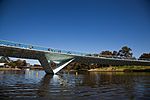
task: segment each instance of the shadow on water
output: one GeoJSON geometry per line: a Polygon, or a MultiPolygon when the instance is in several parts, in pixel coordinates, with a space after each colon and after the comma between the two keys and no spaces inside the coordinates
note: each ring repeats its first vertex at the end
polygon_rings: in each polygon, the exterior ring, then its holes
{"type": "Polygon", "coordinates": [[[60,99],[62,95],[62,99],[63,97],[63,92],[66,91],[66,87],[69,86],[69,85],[66,80],[63,79],[62,76],[58,75],[54,75],[46,74],[41,80],[39,83],[39,87],[37,93],[37,98],[40,99],[58,99],[58,98],[60,99]]]}
{"type": "Polygon", "coordinates": [[[53,77],[53,75],[46,74],[42,79],[40,83],[39,88],[37,92],[37,94],[39,97],[43,97],[47,95],[49,91],[47,90],[49,90],[49,86],[50,82],[53,77]]]}

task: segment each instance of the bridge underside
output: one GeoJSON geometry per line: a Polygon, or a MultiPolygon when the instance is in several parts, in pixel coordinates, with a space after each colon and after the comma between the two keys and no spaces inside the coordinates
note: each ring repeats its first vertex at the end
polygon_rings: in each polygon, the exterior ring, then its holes
{"type": "Polygon", "coordinates": [[[89,64],[98,64],[115,65],[135,65],[150,66],[150,62],[144,61],[128,60],[115,59],[109,58],[99,58],[93,57],[81,56],[66,54],[59,53],[55,53],[37,50],[30,49],[26,49],[13,47],[0,46],[0,56],[13,57],[22,58],[31,59],[35,59],[39,60],[39,61],[47,74],[54,74],[61,70],[63,68],[67,65],[73,61],[78,62],[89,64]],[[54,66],[52,65],[55,64],[54,66]]]}
{"type": "Polygon", "coordinates": [[[0,46],[0,56],[11,57],[22,58],[31,59],[35,59],[39,60],[39,61],[47,74],[54,74],[61,70],[63,68],[74,60],[74,56],[67,55],[63,54],[54,53],[39,51],[28,49],[13,48],[11,47],[0,46]]]}
{"type": "Polygon", "coordinates": [[[106,58],[91,57],[75,57],[75,62],[78,62],[88,64],[93,64],[106,65],[117,66],[121,66],[125,65],[130,66],[134,65],[137,66],[150,66],[150,62],[148,61],[142,61],[134,60],[122,59],[124,60],[120,59],[106,58]]]}

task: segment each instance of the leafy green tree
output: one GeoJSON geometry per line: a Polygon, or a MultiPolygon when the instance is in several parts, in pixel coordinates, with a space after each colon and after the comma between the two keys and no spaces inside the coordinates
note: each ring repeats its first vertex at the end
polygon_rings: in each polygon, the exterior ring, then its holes
{"type": "Polygon", "coordinates": [[[126,46],[125,46],[121,48],[122,49],[118,51],[120,52],[118,52],[120,57],[131,58],[132,58],[133,52],[132,54],[132,49],[126,46]]]}
{"type": "Polygon", "coordinates": [[[27,65],[26,61],[24,60],[17,59],[19,60],[15,61],[12,61],[10,66],[12,66],[13,68],[14,65],[18,67],[18,68],[22,68],[27,65]]]}
{"type": "Polygon", "coordinates": [[[22,61],[23,65],[23,66],[27,66],[27,64],[26,60],[24,60],[22,61]]]}
{"type": "Polygon", "coordinates": [[[150,60],[150,53],[144,53],[138,58],[141,59],[150,60]]]}
{"type": "Polygon", "coordinates": [[[102,51],[101,54],[104,55],[112,55],[112,52],[110,51],[102,51]]]}
{"type": "Polygon", "coordinates": [[[14,64],[15,62],[18,67],[23,66],[22,60],[18,59],[17,61],[14,61],[14,64]]]}
{"type": "Polygon", "coordinates": [[[17,67],[16,66],[16,64],[17,63],[11,62],[7,64],[13,68],[17,67]]]}
{"type": "Polygon", "coordinates": [[[100,55],[97,54],[93,54],[93,56],[98,57],[100,55]]]}
{"type": "Polygon", "coordinates": [[[114,54],[110,51],[106,50],[107,51],[102,51],[100,54],[100,55],[105,56],[112,56],[114,54]]]}
{"type": "Polygon", "coordinates": [[[114,56],[118,56],[118,52],[117,51],[113,51],[112,55],[114,56]]]}

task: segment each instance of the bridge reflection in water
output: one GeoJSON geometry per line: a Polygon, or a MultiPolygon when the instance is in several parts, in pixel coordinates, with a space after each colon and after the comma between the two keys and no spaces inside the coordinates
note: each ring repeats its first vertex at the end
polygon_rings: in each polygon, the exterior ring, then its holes
{"type": "Polygon", "coordinates": [[[102,99],[106,100],[111,99],[115,99],[140,100],[149,100],[149,91],[150,84],[149,76],[150,78],[150,73],[126,73],[118,72],[114,73],[108,72],[109,73],[91,72],[86,72],[78,73],[78,75],[77,76],[75,72],[65,73],[60,74],[62,75],[50,75],[46,74],[42,71],[31,71],[31,70],[27,72],[19,71],[0,71],[0,100],[6,99],[9,100],[15,99],[19,99],[46,100],[63,100],[61,99],[70,100],[84,100],[82,99],[91,100],[91,99],[98,100],[102,99]],[[37,72],[39,77],[35,76],[37,72]]]}

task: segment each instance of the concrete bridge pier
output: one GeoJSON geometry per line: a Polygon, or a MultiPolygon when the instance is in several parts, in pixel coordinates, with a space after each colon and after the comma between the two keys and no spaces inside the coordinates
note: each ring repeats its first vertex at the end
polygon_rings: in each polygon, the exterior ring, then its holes
{"type": "Polygon", "coordinates": [[[48,61],[45,55],[43,54],[38,56],[40,57],[38,59],[41,64],[41,65],[47,74],[54,74],[53,70],[52,69],[51,65],[48,61]]]}
{"type": "Polygon", "coordinates": [[[44,69],[47,74],[56,74],[58,72],[70,63],[75,59],[73,58],[68,57],[70,58],[66,57],[68,58],[64,57],[62,60],[63,55],[62,57],[57,57],[57,55],[51,54],[41,54],[37,55],[37,58],[41,64],[41,65],[44,69]],[[55,67],[55,68],[51,66],[51,62],[54,62],[52,63],[57,62],[56,66],[55,67]]]}

